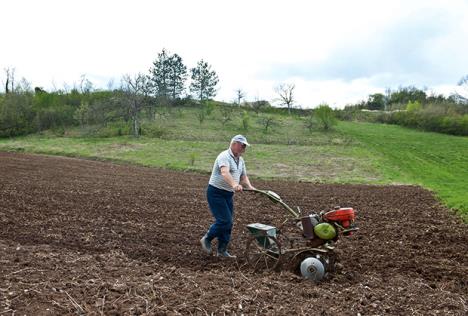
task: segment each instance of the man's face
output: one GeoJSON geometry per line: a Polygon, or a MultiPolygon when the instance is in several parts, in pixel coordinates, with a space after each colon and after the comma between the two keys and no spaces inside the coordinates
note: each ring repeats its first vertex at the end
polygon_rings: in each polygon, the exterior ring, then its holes
{"type": "Polygon", "coordinates": [[[234,141],[232,150],[234,154],[240,155],[244,153],[246,149],[246,145],[240,142],[235,142],[234,141]]]}

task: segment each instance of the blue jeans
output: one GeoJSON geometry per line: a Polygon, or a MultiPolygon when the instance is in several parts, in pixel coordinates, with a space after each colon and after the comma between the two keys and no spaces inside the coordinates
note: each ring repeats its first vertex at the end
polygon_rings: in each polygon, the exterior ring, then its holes
{"type": "Polygon", "coordinates": [[[233,197],[234,193],[214,187],[214,186],[208,184],[207,193],[207,200],[212,214],[215,219],[215,223],[211,225],[207,233],[207,240],[211,242],[214,238],[218,238],[218,251],[222,252],[226,250],[230,240],[233,223],[233,216],[234,212],[233,197]]]}

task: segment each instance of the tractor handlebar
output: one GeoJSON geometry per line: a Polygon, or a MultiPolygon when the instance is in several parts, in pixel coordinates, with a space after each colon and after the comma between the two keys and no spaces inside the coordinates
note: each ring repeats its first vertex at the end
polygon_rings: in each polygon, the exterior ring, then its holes
{"type": "Polygon", "coordinates": [[[281,198],[278,194],[274,192],[269,190],[249,189],[244,189],[244,191],[249,191],[262,194],[267,196],[273,202],[281,204],[294,218],[294,219],[298,219],[300,215],[284,202],[283,202],[281,198]]]}

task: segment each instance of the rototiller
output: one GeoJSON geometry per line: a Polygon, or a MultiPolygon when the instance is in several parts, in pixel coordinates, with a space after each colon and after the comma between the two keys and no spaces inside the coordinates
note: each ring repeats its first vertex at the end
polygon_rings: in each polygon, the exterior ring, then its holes
{"type": "Polygon", "coordinates": [[[246,226],[251,235],[246,245],[245,256],[249,265],[256,270],[277,270],[285,263],[285,259],[289,258],[294,270],[306,278],[319,283],[327,274],[335,271],[336,256],[334,250],[334,244],[338,239],[340,235],[350,235],[358,229],[355,225],[355,209],[338,207],[330,211],[310,214],[306,216],[301,216],[299,208],[296,212],[282,200],[274,191],[253,189],[255,190],[245,190],[265,195],[272,201],[281,205],[292,215],[278,227],[259,223],[253,223],[246,226]]]}

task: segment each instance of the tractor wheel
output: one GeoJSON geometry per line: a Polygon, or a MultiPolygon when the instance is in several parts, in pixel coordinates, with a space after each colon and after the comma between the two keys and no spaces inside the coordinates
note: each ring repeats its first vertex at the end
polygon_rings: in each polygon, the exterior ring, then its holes
{"type": "Polygon", "coordinates": [[[245,256],[249,265],[256,271],[267,270],[274,270],[279,268],[280,266],[282,256],[281,249],[281,245],[275,237],[269,236],[264,236],[260,238],[252,236],[248,240],[245,252],[245,256]]]}
{"type": "Polygon", "coordinates": [[[319,260],[320,260],[324,267],[325,271],[325,277],[330,273],[335,273],[335,264],[336,256],[334,252],[321,253],[311,250],[307,250],[309,251],[304,251],[296,254],[292,260],[293,268],[294,273],[298,275],[303,275],[301,268],[301,263],[310,256],[319,260]]]}
{"type": "Polygon", "coordinates": [[[314,257],[307,257],[301,262],[300,267],[301,274],[304,278],[312,281],[317,283],[321,281],[325,275],[325,267],[321,260],[318,259],[314,257]]]}

